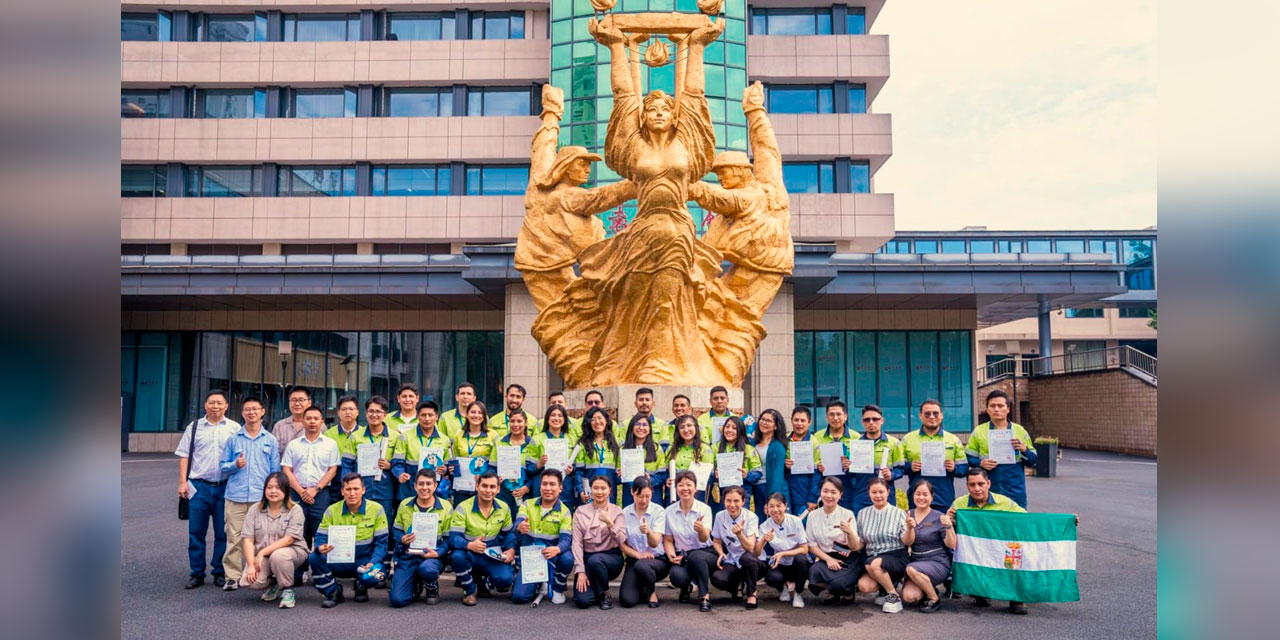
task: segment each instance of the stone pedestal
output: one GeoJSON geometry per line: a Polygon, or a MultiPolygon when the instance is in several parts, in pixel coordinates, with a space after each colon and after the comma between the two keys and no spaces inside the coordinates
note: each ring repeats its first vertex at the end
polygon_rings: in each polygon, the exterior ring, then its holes
{"type": "MultiPolygon", "coordinates": [[[[672,417],[671,408],[673,397],[683,394],[689,398],[695,415],[700,415],[710,409],[710,386],[690,385],[641,385],[637,384],[608,386],[591,389],[565,389],[566,399],[570,408],[569,413],[574,417],[581,417],[585,412],[585,395],[594,389],[604,395],[604,406],[615,420],[625,424],[636,413],[634,402],[636,390],[646,387],[654,390],[654,412],[660,419],[669,421],[672,417]]],[[[743,389],[728,387],[730,410],[735,413],[743,413],[745,403],[743,389]]]]}

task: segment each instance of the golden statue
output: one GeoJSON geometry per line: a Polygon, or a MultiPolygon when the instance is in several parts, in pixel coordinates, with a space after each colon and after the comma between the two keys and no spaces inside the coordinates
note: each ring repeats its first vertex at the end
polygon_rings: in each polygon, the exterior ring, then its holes
{"type": "MultiPolygon", "coordinates": [[[[715,139],[704,87],[703,58],[705,47],[720,36],[726,23],[697,14],[612,14],[588,24],[593,38],[610,49],[613,102],[604,149],[605,164],[627,180],[598,189],[581,189],[586,172],[554,171],[562,162],[586,168],[597,156],[578,146],[561,149],[551,170],[545,169],[560,113],[544,101],[543,124],[535,138],[526,217],[517,246],[517,261],[539,310],[532,333],[570,388],[623,384],[740,385],[765,334],[760,318],[793,265],[788,200],[781,180],[781,156],[763,108],[763,93],[758,83],[744,92],[743,109],[747,116],[757,165],[753,167],[741,152],[715,155],[715,139]],[[676,45],[676,96],[655,90],[641,98],[639,44],[662,33],[676,45]],[[635,196],[638,210],[631,226],[611,239],[603,239],[600,224],[590,215],[635,196]],[[718,214],[705,240],[698,240],[687,202],[692,199],[718,214]],[[724,188],[699,181],[714,169],[724,188]],[[735,264],[722,276],[721,263],[726,257],[735,264]],[[572,275],[575,257],[582,277],[572,275]]],[[[666,45],[654,39],[644,59],[653,66],[667,63],[666,45]]]]}

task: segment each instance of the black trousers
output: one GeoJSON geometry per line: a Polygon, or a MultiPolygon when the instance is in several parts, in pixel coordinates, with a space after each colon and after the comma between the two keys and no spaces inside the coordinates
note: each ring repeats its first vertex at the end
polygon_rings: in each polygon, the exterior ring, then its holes
{"type": "Polygon", "coordinates": [[[792,561],[790,565],[779,564],[776,568],[768,568],[765,572],[764,577],[765,583],[781,592],[787,583],[794,583],[797,591],[803,590],[810,572],[810,564],[807,555],[791,556],[792,561]]]}
{"type": "Polygon", "coordinates": [[[687,589],[691,584],[697,587],[700,595],[708,595],[710,587],[710,574],[714,570],[718,556],[711,546],[686,552],[683,561],[679,564],[672,563],[670,571],[670,580],[672,585],[682,590],[687,589]]]}
{"type": "Polygon", "coordinates": [[[579,591],[575,588],[573,599],[576,606],[585,609],[597,603],[601,597],[608,591],[609,581],[621,574],[624,562],[621,551],[617,548],[600,552],[586,553],[582,563],[588,577],[589,585],[587,591],[579,591]]]}
{"type": "Polygon", "coordinates": [[[714,571],[710,577],[710,581],[716,588],[733,593],[738,586],[742,585],[742,597],[749,597],[755,594],[757,585],[763,566],[756,556],[745,552],[739,559],[740,566],[735,566],[727,563],[721,568],[714,571]]]}
{"type": "Polygon", "coordinates": [[[647,603],[650,597],[655,591],[657,582],[665,578],[669,574],[671,566],[663,555],[649,559],[625,558],[625,569],[620,588],[620,605],[625,608],[630,608],[642,603],[647,603]]]}
{"type": "MultiPolygon", "coordinates": [[[[864,570],[859,553],[852,553],[844,560],[840,570],[832,571],[823,560],[817,559],[812,563],[809,573],[809,587],[811,592],[816,595],[825,590],[834,596],[854,596],[856,592],[856,584],[864,570]]],[[[839,555],[829,554],[836,558],[841,559],[839,555]]]]}

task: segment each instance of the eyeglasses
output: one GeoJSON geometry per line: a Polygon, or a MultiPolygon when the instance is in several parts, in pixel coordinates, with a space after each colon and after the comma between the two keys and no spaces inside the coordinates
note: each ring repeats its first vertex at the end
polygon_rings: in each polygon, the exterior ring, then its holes
{"type": "Polygon", "coordinates": [[[943,414],[939,411],[926,411],[921,413],[925,417],[938,417],[943,414]]]}
{"type": "Polygon", "coordinates": [[[384,415],[387,413],[382,410],[368,409],[370,410],[366,410],[366,414],[371,415],[384,415]]]}
{"type": "Polygon", "coordinates": [[[884,418],[874,417],[864,417],[861,422],[867,423],[871,423],[882,422],[884,418]]]}
{"type": "Polygon", "coordinates": [[[289,404],[304,404],[309,401],[304,398],[295,398],[289,400],[289,404]]]}

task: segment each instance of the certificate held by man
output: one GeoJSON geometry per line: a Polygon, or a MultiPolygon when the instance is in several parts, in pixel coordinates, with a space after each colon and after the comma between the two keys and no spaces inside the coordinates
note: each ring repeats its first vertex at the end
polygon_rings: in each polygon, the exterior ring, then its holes
{"type": "Polygon", "coordinates": [[[866,474],[875,473],[875,441],[861,439],[863,440],[856,440],[850,443],[850,457],[851,463],[849,469],[849,473],[862,473],[866,474]]]}
{"type": "Polygon", "coordinates": [[[333,546],[326,556],[327,563],[333,564],[354,563],[355,557],[356,525],[335,525],[328,528],[328,544],[333,546]]]}
{"type": "Polygon", "coordinates": [[[841,459],[844,454],[844,445],[839,442],[832,442],[819,445],[819,455],[823,467],[823,476],[842,475],[844,472],[841,459]]]}
{"type": "Polygon", "coordinates": [[[993,460],[999,464],[1012,464],[1016,462],[1016,455],[1012,445],[1012,439],[1013,433],[1012,429],[993,429],[989,430],[988,434],[989,454],[989,459],[993,460]]]}
{"type": "Polygon", "coordinates": [[[789,442],[790,456],[793,463],[791,469],[791,474],[810,474],[814,472],[814,457],[813,442],[810,440],[802,440],[789,442]]]}
{"type": "Polygon", "coordinates": [[[938,477],[946,475],[945,462],[945,443],[941,442],[923,442],[921,445],[921,475],[928,477],[938,477]]]}
{"type": "Polygon", "coordinates": [[[739,486],[743,485],[743,478],[741,470],[743,466],[743,452],[717,453],[716,460],[717,471],[720,487],[739,486]]]}
{"type": "Polygon", "coordinates": [[[536,545],[525,545],[520,548],[521,580],[524,584],[540,584],[545,582],[549,579],[548,570],[548,563],[542,552],[545,547],[536,545]]]}
{"type": "Polygon", "coordinates": [[[439,523],[439,514],[434,512],[419,512],[413,514],[411,531],[414,535],[414,539],[410,544],[410,550],[420,550],[435,549],[438,545],[439,523]]]}

